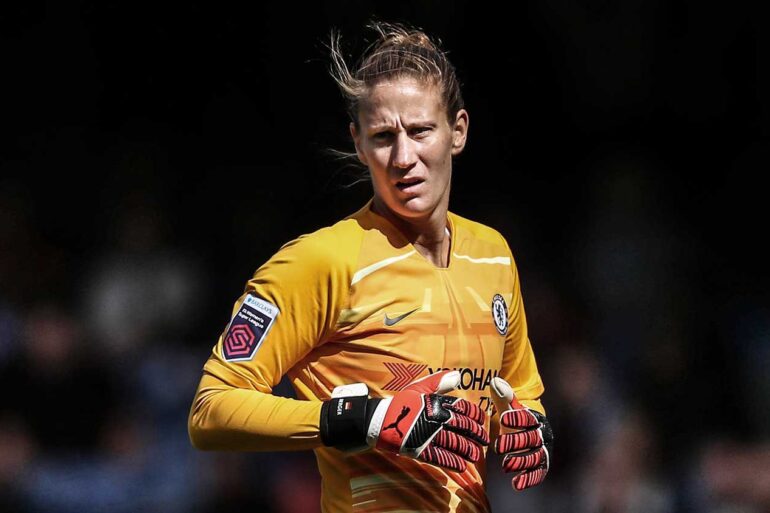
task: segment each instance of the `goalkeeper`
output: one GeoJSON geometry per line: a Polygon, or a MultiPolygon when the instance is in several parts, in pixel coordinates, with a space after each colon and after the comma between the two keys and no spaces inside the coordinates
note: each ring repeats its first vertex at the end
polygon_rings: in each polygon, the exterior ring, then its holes
{"type": "Polygon", "coordinates": [[[522,489],[542,482],[550,466],[552,437],[540,398],[544,390],[528,335],[518,272],[509,246],[498,231],[448,211],[453,160],[465,147],[469,124],[455,72],[445,53],[423,32],[385,23],[371,25],[379,36],[353,70],[349,68],[334,37],[331,44],[332,74],[347,102],[355,156],[367,169],[373,188],[372,199],[355,213],[337,223],[287,243],[254,274],[233,306],[232,315],[206,363],[189,417],[189,432],[193,445],[204,450],[276,451],[314,449],[322,479],[322,510],[326,512],[409,511],[490,511],[483,480],[488,471],[511,471],[513,488],[522,489]],[[272,389],[286,374],[299,399],[272,396],[272,389]],[[486,451],[489,444],[504,456],[503,469],[485,470],[486,451]]]}

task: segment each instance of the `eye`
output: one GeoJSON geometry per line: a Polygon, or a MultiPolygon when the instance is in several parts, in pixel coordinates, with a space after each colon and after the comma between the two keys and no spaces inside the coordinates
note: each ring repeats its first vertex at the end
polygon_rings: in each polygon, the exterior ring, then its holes
{"type": "Polygon", "coordinates": [[[409,131],[409,135],[413,137],[419,137],[424,136],[431,131],[431,127],[429,126],[420,126],[412,128],[409,131]]]}
{"type": "Polygon", "coordinates": [[[392,133],[388,131],[381,131],[373,134],[372,137],[375,141],[379,141],[380,142],[389,140],[392,136],[392,133]]]}

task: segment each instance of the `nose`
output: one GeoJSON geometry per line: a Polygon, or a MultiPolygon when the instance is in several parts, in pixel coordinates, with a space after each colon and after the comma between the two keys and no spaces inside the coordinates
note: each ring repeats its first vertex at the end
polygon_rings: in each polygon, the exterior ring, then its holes
{"type": "Polygon", "coordinates": [[[400,132],[396,138],[392,150],[392,163],[393,167],[401,169],[409,169],[416,161],[416,152],[414,146],[414,141],[410,138],[406,132],[400,132]]]}

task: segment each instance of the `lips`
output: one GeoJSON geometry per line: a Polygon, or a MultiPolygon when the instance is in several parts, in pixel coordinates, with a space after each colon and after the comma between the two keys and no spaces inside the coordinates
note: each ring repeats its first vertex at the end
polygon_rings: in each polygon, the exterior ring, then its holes
{"type": "Polygon", "coordinates": [[[396,183],[396,187],[401,191],[406,192],[411,192],[416,190],[425,180],[421,178],[415,178],[405,178],[401,180],[396,183]]]}

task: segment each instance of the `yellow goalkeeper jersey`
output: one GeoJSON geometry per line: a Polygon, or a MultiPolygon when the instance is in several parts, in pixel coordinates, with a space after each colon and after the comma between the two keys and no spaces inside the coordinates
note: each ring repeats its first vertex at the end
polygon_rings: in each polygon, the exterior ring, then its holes
{"type": "Polygon", "coordinates": [[[479,404],[489,415],[492,411],[489,383],[494,376],[506,378],[524,404],[543,412],[539,399],[544,390],[530,343],[516,266],[507,243],[497,231],[449,212],[447,224],[452,238],[448,268],[438,268],[422,256],[389,221],[371,210],[371,203],[344,220],[286,244],[254,274],[234,306],[232,318],[212,350],[191,410],[189,425],[192,442],[201,449],[262,450],[314,449],[322,479],[322,512],[487,512],[489,507],[484,488],[485,458],[458,474],[409,458],[374,450],[352,454],[321,445],[319,430],[320,407],[337,385],[366,382],[372,397],[388,397],[418,378],[447,368],[461,371],[461,388],[451,394],[479,404]],[[299,399],[275,397],[270,392],[285,374],[289,377],[299,399]]]}

